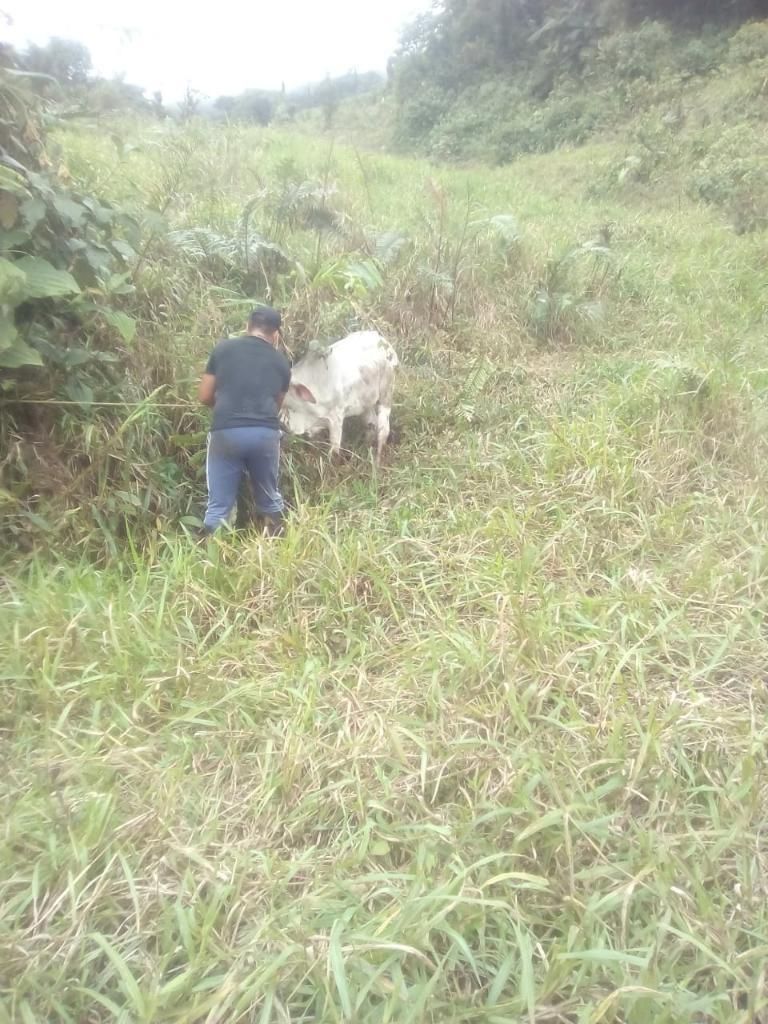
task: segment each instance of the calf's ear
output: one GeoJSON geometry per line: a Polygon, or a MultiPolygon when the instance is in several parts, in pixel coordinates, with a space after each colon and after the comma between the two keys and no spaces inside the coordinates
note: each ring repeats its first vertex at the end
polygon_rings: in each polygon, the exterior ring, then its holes
{"type": "Polygon", "coordinates": [[[312,404],[316,404],[316,399],[311,390],[306,385],[299,383],[291,383],[288,389],[293,392],[295,396],[302,400],[312,404]]]}

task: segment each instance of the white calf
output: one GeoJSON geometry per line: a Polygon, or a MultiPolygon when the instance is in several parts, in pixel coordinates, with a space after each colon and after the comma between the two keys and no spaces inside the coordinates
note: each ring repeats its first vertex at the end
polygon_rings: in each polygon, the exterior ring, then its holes
{"type": "Polygon", "coordinates": [[[361,415],[369,433],[376,438],[376,458],[378,462],[390,432],[390,420],[397,356],[391,345],[375,330],[353,333],[324,350],[311,350],[292,368],[292,380],[283,405],[283,417],[286,427],[293,433],[314,436],[328,429],[332,454],[340,448],[344,418],[348,416],[361,415]]]}

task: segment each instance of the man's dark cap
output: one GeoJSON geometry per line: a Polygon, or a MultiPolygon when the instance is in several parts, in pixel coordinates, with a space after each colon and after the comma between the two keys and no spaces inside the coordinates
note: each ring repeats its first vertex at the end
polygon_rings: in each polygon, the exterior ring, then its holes
{"type": "Polygon", "coordinates": [[[268,306],[259,306],[254,308],[249,316],[249,328],[259,327],[272,332],[280,329],[282,325],[282,317],[280,311],[268,306]]]}

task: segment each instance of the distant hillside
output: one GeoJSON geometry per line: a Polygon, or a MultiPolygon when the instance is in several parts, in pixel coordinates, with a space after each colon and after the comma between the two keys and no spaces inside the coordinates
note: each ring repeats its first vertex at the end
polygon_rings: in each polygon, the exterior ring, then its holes
{"type": "Polygon", "coordinates": [[[654,0],[583,0],[515,3],[511,0],[445,0],[441,8],[416,20],[406,33],[392,67],[396,108],[393,142],[400,148],[446,159],[481,159],[502,164],[520,153],[545,151],[619,129],[644,112],[693,105],[698,92],[717,78],[724,84],[738,74],[743,90],[738,109],[760,92],[768,69],[768,25],[750,19],[767,12],[765,2],[671,3],[654,0]]]}
{"type": "MultiPolygon", "coordinates": [[[[763,129],[768,103],[768,20],[757,20],[766,3],[663,3],[648,0],[579,0],[570,4],[496,0],[444,0],[443,7],[414,21],[403,37],[401,49],[391,62],[388,89],[342,101],[333,112],[333,137],[370,150],[392,150],[449,162],[500,165],[525,155],[602,140],[624,143],[624,151],[595,166],[589,196],[681,195],[719,208],[730,225],[741,233],[768,227],[768,140],[763,129]]],[[[301,113],[296,123],[313,132],[327,131],[328,122],[318,110],[301,113]]]]}

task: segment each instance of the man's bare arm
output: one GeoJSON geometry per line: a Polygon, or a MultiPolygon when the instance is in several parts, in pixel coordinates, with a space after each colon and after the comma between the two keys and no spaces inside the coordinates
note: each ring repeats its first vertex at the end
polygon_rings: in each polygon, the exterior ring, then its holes
{"type": "Polygon", "coordinates": [[[215,402],[215,391],[216,379],[214,375],[206,373],[202,376],[199,386],[198,396],[201,403],[210,407],[214,406],[215,402]]]}

